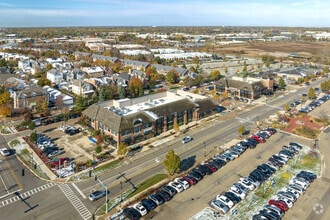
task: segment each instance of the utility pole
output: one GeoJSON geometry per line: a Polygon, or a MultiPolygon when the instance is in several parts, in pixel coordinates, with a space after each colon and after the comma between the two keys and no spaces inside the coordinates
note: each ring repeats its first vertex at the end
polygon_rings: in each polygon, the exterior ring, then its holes
{"type": "Polygon", "coordinates": [[[203,146],[204,158],[206,157],[206,153],[205,142],[203,142],[203,146]]]}

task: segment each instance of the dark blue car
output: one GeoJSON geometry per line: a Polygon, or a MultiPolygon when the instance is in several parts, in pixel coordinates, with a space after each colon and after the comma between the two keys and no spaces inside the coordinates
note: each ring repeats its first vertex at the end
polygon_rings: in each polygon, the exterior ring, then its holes
{"type": "Polygon", "coordinates": [[[151,200],[152,199],[145,198],[141,200],[141,204],[149,211],[150,211],[156,208],[157,207],[156,203],[151,200]]]}

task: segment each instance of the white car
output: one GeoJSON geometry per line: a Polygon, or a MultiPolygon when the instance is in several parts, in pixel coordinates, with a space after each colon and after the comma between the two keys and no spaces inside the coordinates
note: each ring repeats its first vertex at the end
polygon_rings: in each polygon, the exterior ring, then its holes
{"type": "Polygon", "coordinates": [[[301,186],[305,189],[311,184],[306,182],[305,182],[301,180],[294,178],[292,179],[291,179],[289,183],[292,184],[296,184],[301,186]]]}
{"type": "Polygon", "coordinates": [[[6,148],[2,148],[1,147],[0,152],[3,156],[9,156],[10,155],[10,151],[6,148]]]}
{"type": "Polygon", "coordinates": [[[210,202],[211,207],[216,208],[214,209],[218,210],[223,213],[227,213],[229,211],[229,207],[225,205],[225,204],[218,200],[214,199],[210,202]]]}
{"type": "Polygon", "coordinates": [[[229,192],[232,192],[242,199],[245,199],[246,195],[246,193],[240,189],[234,186],[232,186],[229,190],[229,192]]]}
{"type": "Polygon", "coordinates": [[[147,210],[141,203],[137,203],[133,205],[133,208],[137,210],[141,215],[142,216],[146,215],[147,214],[147,210]]]}
{"type": "Polygon", "coordinates": [[[300,196],[300,193],[297,191],[293,189],[289,188],[284,188],[283,191],[288,192],[294,193],[293,194],[296,196],[297,200],[300,196]]]}
{"type": "Polygon", "coordinates": [[[175,188],[175,189],[178,193],[183,191],[184,189],[183,185],[177,182],[173,182],[175,181],[171,182],[168,184],[168,185],[174,188],[175,188]]]}
{"type": "Polygon", "coordinates": [[[182,185],[184,189],[188,189],[190,186],[190,185],[187,181],[180,178],[176,178],[174,181],[182,185]]]}
{"type": "Polygon", "coordinates": [[[183,144],[188,142],[192,140],[193,139],[189,136],[187,136],[183,138],[182,141],[183,144]]]}
{"type": "Polygon", "coordinates": [[[242,178],[240,178],[239,183],[241,184],[250,190],[254,190],[255,189],[255,185],[251,183],[251,182],[246,179],[242,178]]]}
{"type": "Polygon", "coordinates": [[[218,195],[217,195],[216,199],[222,202],[230,208],[232,208],[234,205],[234,203],[224,195],[220,194],[218,195]]]}

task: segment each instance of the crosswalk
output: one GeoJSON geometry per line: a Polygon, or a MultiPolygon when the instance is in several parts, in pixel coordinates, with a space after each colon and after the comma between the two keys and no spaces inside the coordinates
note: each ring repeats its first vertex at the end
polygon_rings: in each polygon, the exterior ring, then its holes
{"type": "Polygon", "coordinates": [[[55,183],[48,183],[46,184],[33,189],[20,194],[16,196],[14,196],[3,201],[0,201],[0,208],[8,205],[13,203],[17,201],[21,201],[21,200],[26,198],[32,195],[45,190],[56,185],[55,183]]]}
{"type": "Polygon", "coordinates": [[[58,186],[70,202],[81,216],[84,220],[86,220],[91,219],[92,215],[91,213],[86,207],[72,190],[67,184],[59,184],[58,186]]]}

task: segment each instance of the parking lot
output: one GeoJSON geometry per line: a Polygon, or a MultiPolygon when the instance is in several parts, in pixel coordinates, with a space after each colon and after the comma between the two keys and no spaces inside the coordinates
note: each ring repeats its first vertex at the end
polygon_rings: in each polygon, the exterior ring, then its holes
{"type": "Polygon", "coordinates": [[[240,177],[245,177],[259,164],[266,161],[272,154],[278,153],[282,146],[291,141],[295,141],[309,146],[312,144],[311,141],[284,133],[279,132],[265,142],[264,144],[260,144],[254,149],[249,149],[239,158],[231,162],[212,175],[205,177],[205,179],[190,189],[178,195],[171,201],[159,207],[147,215],[144,219],[149,219],[154,216],[157,219],[168,219],[168,213],[171,213],[171,217],[178,219],[188,219],[203,209],[208,206],[208,204],[214,197],[230,188],[233,183],[238,181],[240,177]]]}

